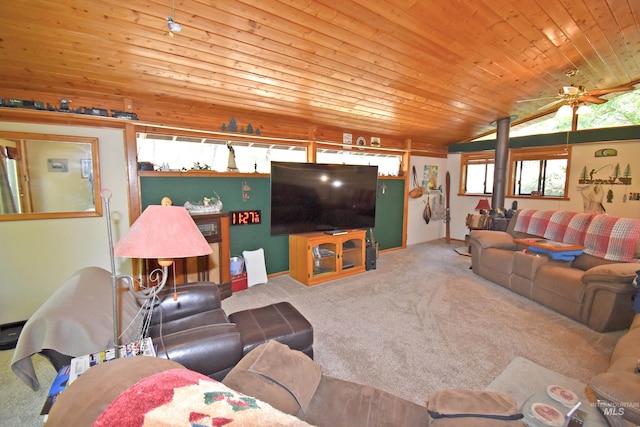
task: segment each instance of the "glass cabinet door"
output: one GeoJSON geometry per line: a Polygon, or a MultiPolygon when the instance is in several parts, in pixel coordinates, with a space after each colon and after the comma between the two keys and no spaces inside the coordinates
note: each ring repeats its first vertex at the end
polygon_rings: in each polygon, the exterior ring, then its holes
{"type": "Polygon", "coordinates": [[[332,243],[322,243],[313,247],[311,252],[313,264],[312,275],[313,277],[323,274],[333,273],[337,272],[337,263],[336,244],[332,243]]]}
{"type": "Polygon", "coordinates": [[[362,251],[362,239],[351,239],[343,242],[342,249],[342,269],[345,270],[347,269],[361,266],[363,262],[362,251]]]}

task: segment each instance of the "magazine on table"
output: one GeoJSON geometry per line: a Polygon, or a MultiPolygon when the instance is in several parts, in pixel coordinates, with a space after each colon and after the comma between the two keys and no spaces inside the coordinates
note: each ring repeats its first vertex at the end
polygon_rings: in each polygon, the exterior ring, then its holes
{"type": "MultiPolygon", "coordinates": [[[[115,349],[109,349],[77,357],[71,360],[69,378],[68,384],[73,383],[78,377],[92,366],[115,359],[115,349]]],[[[151,338],[147,337],[139,341],[136,341],[119,346],[119,358],[142,355],[156,357],[156,352],[151,338]]]]}
{"type": "MultiPolygon", "coordinates": [[[[101,351],[77,357],[72,359],[69,365],[63,366],[58,372],[52,384],[40,414],[44,416],[45,422],[51,408],[55,402],[59,394],[66,389],[66,387],[74,381],[83,373],[91,367],[98,364],[115,359],[115,352],[113,348],[101,351]]],[[[147,337],[139,341],[129,343],[119,346],[119,357],[142,356],[156,356],[156,351],[151,338],[147,337]]]]}

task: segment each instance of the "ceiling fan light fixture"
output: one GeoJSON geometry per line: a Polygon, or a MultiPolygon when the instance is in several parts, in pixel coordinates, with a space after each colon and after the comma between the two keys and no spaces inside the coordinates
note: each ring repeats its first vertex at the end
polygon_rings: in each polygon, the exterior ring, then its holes
{"type": "Polygon", "coordinates": [[[566,104],[559,108],[556,114],[556,118],[562,118],[571,117],[573,114],[573,109],[570,105],[566,104]]]}
{"type": "Polygon", "coordinates": [[[173,18],[169,17],[167,19],[167,24],[171,35],[174,33],[179,33],[182,29],[182,25],[179,24],[174,21],[173,18]]]}

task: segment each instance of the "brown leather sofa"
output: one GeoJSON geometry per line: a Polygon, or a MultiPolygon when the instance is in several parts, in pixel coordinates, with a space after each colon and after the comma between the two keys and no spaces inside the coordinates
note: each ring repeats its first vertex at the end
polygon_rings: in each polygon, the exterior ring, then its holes
{"type": "MultiPolygon", "coordinates": [[[[527,210],[532,216],[540,214],[547,222],[539,221],[543,226],[535,230],[518,231],[518,220],[525,210],[519,210],[513,216],[506,231],[473,230],[470,235],[473,272],[502,286],[538,302],[599,332],[619,330],[629,326],[633,317],[631,296],[635,293],[632,283],[640,256],[640,238],[635,243],[635,250],[631,247],[632,259],[628,262],[615,261],[587,253],[602,245],[598,238],[589,239],[599,232],[606,241],[612,233],[606,235],[597,224],[615,219],[606,215],[582,214],[559,211],[541,211],[527,210]],[[546,255],[531,252],[526,245],[518,244],[513,240],[528,238],[537,239],[548,238],[559,230],[564,231],[564,236],[570,235],[567,227],[578,224],[578,220],[584,220],[577,229],[573,230],[573,235],[582,233],[584,252],[571,261],[555,260],[546,255]],[[553,222],[552,218],[564,216],[571,219],[565,224],[553,222]]],[[[640,221],[636,219],[622,219],[628,222],[640,221]]]]}

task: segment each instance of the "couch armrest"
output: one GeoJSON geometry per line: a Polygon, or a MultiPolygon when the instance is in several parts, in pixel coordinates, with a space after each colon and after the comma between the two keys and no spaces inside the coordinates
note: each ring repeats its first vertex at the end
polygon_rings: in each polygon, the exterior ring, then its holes
{"type": "Polygon", "coordinates": [[[591,382],[591,388],[599,401],[609,402],[613,404],[610,408],[612,417],[617,415],[626,420],[631,422],[635,425],[640,425],[640,407],[638,404],[638,396],[640,396],[640,374],[629,372],[605,372],[593,378],[591,382]]]}
{"type": "Polygon", "coordinates": [[[151,320],[151,326],[160,322],[171,322],[177,319],[185,318],[205,311],[209,311],[221,308],[221,303],[218,286],[211,282],[196,282],[176,286],[177,299],[174,299],[174,290],[166,288],[159,293],[160,302],[154,309],[154,314],[151,320]],[[162,313],[161,319],[157,313],[162,313]]]}
{"type": "Polygon", "coordinates": [[[633,304],[632,297],[635,293],[635,289],[632,283],[632,276],[625,274],[633,264],[608,264],[594,267],[584,272],[582,280],[585,285],[583,303],[581,311],[581,321],[591,328],[599,332],[606,332],[628,328],[632,321],[634,313],[632,308],[633,304]]]}
{"type": "Polygon", "coordinates": [[[517,250],[517,244],[513,242],[513,238],[509,233],[501,231],[485,230],[472,230],[470,233],[470,240],[472,245],[475,244],[482,248],[495,248],[513,250],[517,250]]]}
{"type": "Polygon", "coordinates": [[[583,281],[587,284],[591,282],[624,283],[631,285],[633,280],[636,275],[636,271],[640,268],[640,264],[636,263],[614,263],[610,264],[605,264],[596,266],[589,269],[583,274],[583,281]]]}

